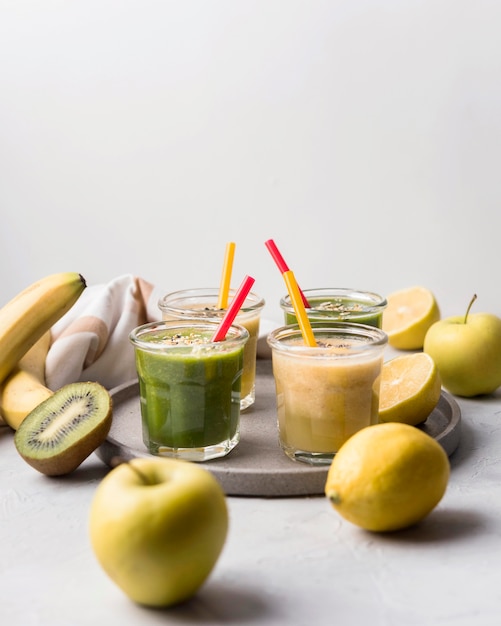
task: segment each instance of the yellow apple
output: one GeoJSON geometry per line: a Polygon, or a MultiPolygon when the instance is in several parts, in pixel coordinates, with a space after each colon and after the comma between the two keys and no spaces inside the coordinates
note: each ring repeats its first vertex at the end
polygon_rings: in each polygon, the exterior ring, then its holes
{"type": "Polygon", "coordinates": [[[474,295],[464,316],[455,316],[442,319],[431,326],[425,337],[423,351],[429,354],[435,362],[441,377],[443,387],[451,393],[458,396],[469,397],[492,393],[501,385],[501,318],[489,313],[480,313],[470,314],[471,307],[476,298],[474,295]]]}
{"type": "Polygon", "coordinates": [[[165,607],[179,603],[194,595],[210,574],[224,546],[228,529],[228,514],[225,496],[218,482],[209,471],[192,462],[157,457],[135,459],[117,466],[108,473],[98,486],[91,504],[89,526],[91,544],[98,561],[106,573],[129,598],[139,604],[156,607],[165,607]]]}

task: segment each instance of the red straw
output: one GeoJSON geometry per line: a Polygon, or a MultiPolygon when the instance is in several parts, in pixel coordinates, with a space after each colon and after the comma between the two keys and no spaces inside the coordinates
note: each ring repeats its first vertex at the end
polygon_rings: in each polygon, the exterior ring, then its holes
{"type": "Polygon", "coordinates": [[[270,239],[265,242],[265,244],[271,254],[277,265],[279,269],[282,274],[290,270],[283,257],[272,239],[270,239]]]}
{"type": "Polygon", "coordinates": [[[237,291],[230,305],[221,321],[219,326],[211,340],[212,342],[216,342],[224,340],[228,331],[246,298],[251,288],[255,281],[255,279],[249,276],[246,276],[237,291]]]}
{"type": "MultiPolygon", "coordinates": [[[[273,240],[271,238],[265,242],[265,244],[271,254],[277,265],[281,273],[284,274],[289,271],[290,268],[288,266],[273,240]]],[[[310,305],[306,297],[298,285],[300,295],[304,305],[306,308],[310,308],[310,305]]]]}

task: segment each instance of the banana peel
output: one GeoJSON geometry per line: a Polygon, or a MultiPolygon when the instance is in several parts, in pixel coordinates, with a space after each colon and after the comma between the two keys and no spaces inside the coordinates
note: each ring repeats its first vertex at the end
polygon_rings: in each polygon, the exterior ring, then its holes
{"type": "Polygon", "coordinates": [[[0,382],[4,381],[31,347],[74,305],[86,287],[86,282],[81,274],[74,272],[61,272],[46,276],[26,288],[0,308],[0,382]]]}
{"type": "Polygon", "coordinates": [[[6,423],[16,429],[22,420],[31,410],[51,393],[45,385],[45,360],[50,344],[50,329],[76,302],[86,287],[86,281],[81,274],[74,272],[61,272],[46,276],[27,287],[0,308],[0,424],[6,423]]]}
{"type": "Polygon", "coordinates": [[[50,397],[53,393],[45,384],[45,360],[51,344],[51,334],[49,330],[29,349],[0,386],[0,415],[5,423],[13,429],[16,430],[27,415],[46,398],[50,397]]]}

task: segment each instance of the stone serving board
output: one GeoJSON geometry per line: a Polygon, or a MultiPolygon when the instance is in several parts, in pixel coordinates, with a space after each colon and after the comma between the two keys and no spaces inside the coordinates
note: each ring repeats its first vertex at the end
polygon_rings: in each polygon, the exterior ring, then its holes
{"type": "MultiPolygon", "coordinates": [[[[241,441],[226,457],[205,462],[202,465],[216,477],[227,495],[234,496],[269,497],[285,497],[322,495],[329,466],[315,467],[293,461],[284,454],[279,445],[278,438],[275,393],[271,359],[262,358],[257,360],[256,387],[256,400],[254,405],[241,413],[241,441]]],[[[131,381],[112,390],[113,404],[113,421],[107,440],[95,451],[100,459],[110,467],[117,456],[128,460],[139,457],[154,458],[146,449],[142,440],[138,382],[131,381]]],[[[420,428],[438,441],[450,456],[459,444],[461,415],[459,405],[450,394],[443,390],[438,405],[420,428]]]]}

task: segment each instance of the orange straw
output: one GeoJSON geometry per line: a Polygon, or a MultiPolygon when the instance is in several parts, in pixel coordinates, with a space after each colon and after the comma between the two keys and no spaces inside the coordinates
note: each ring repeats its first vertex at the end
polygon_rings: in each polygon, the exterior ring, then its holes
{"type": "Polygon", "coordinates": [[[308,347],[316,347],[317,345],[308,316],[301,297],[299,288],[292,271],[289,270],[282,273],[287,286],[288,291],[304,341],[308,347]]]}
{"type": "Polygon", "coordinates": [[[255,279],[249,276],[246,276],[237,291],[231,303],[221,321],[219,326],[211,340],[212,342],[216,342],[224,340],[228,331],[246,298],[251,288],[255,281],[255,279]]]}
{"type": "Polygon", "coordinates": [[[226,309],[228,302],[228,296],[230,287],[235,247],[235,242],[229,242],[226,246],[225,255],[222,274],[219,291],[218,303],[217,305],[219,309],[226,309]]]}
{"type": "MultiPolygon", "coordinates": [[[[283,257],[277,247],[273,239],[270,239],[265,242],[266,246],[273,258],[278,268],[281,272],[283,274],[289,270],[289,268],[283,257]]],[[[298,285],[299,292],[303,303],[306,308],[311,308],[309,303],[306,297],[298,285]]]]}

